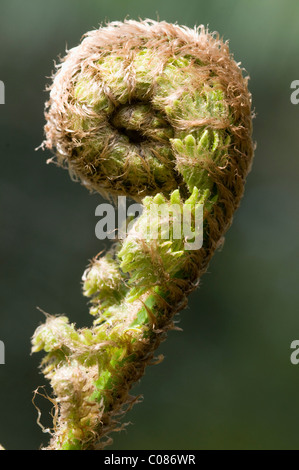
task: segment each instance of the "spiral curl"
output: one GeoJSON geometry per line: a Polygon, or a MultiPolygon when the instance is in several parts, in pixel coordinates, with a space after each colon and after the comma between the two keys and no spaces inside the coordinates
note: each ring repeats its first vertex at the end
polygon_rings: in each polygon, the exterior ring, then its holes
{"type": "Polygon", "coordinates": [[[129,393],[132,386],[143,374],[146,365],[152,362],[155,351],[169,329],[174,328],[173,316],[186,306],[188,295],[196,288],[216,249],[222,241],[243,195],[245,180],[251,166],[253,155],[251,98],[243,72],[230,54],[227,43],[201,26],[192,30],[186,27],[148,20],[139,22],[130,20],[123,22],[114,22],[86,34],[81,44],[68,52],[54,75],[46,108],[45,147],[54,152],[57,164],[68,169],[72,177],[91,190],[107,196],[124,195],[143,203],[144,211],[124,240],[104,256],[97,256],[85,272],[83,278],[83,292],[91,301],[90,313],[95,316],[93,328],[76,329],[65,317],[49,317],[36,331],[32,339],[34,352],[43,349],[48,353],[43,362],[45,376],[51,380],[58,408],[55,427],[49,448],[80,449],[102,447],[108,442],[103,439],[117,426],[117,416],[135,400],[129,393]],[[170,224],[170,230],[165,238],[163,220],[156,221],[161,230],[158,239],[146,238],[148,222],[152,216],[151,203],[178,206],[181,213],[187,204],[193,216],[198,205],[203,204],[203,246],[197,250],[186,250],[183,235],[180,239],[174,238],[174,218],[170,224]]]}

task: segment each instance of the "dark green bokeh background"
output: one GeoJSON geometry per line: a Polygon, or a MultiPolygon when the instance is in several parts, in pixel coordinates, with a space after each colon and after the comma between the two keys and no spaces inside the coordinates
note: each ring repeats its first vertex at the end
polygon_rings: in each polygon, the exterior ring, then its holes
{"type": "MultiPolygon", "coordinates": [[[[53,60],[80,41],[82,34],[108,20],[151,18],[192,26],[204,24],[230,41],[230,50],[251,76],[250,86],[257,115],[254,124],[254,138],[258,144],[253,168],[248,180],[245,195],[222,250],[216,254],[198,290],[191,296],[189,308],[180,315],[182,332],[171,332],[159,352],[165,355],[164,363],[149,368],[134,393],[143,393],[144,400],[126,416],[133,423],[125,431],[114,436],[114,449],[299,449],[299,367],[290,363],[290,342],[299,338],[298,239],[298,137],[299,107],[290,103],[290,83],[299,77],[299,3],[295,0],[234,0],[151,1],[91,0],[0,0],[0,78],[6,85],[6,104],[0,107],[0,219],[1,295],[0,338],[6,346],[6,365],[0,365],[0,441],[7,449],[37,449],[49,440],[36,423],[37,413],[31,402],[35,388],[46,383],[38,368],[42,354],[30,356],[30,337],[44,317],[37,307],[53,314],[64,313],[79,326],[91,325],[86,299],[81,294],[81,276],[89,260],[106,246],[95,238],[95,208],[102,200],[71,181],[67,172],[45,163],[50,153],[35,150],[43,138],[45,87],[53,67],[53,60]]],[[[37,399],[37,405],[44,410],[42,422],[49,425],[47,400],[37,399]]]]}

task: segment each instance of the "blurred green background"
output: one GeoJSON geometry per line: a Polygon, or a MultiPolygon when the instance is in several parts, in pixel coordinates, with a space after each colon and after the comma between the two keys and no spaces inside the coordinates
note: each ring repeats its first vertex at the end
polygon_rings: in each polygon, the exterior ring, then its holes
{"type": "MultiPolygon", "coordinates": [[[[251,77],[250,87],[257,116],[254,122],[254,139],[258,142],[255,158],[241,206],[227,235],[223,249],[215,255],[197,291],[191,296],[189,307],[179,315],[182,332],[171,332],[159,351],[165,355],[164,363],[149,368],[133,392],[144,395],[143,403],[136,406],[125,418],[132,423],[124,432],[114,435],[114,449],[299,449],[299,367],[290,363],[290,342],[299,338],[298,237],[299,166],[298,153],[299,106],[290,103],[290,83],[299,78],[299,2],[288,0],[210,0],[165,1],[115,0],[0,0],[0,78],[6,85],[6,104],[0,106],[0,292],[0,337],[6,347],[6,364],[0,366],[0,441],[7,449],[37,449],[49,440],[36,423],[37,413],[32,403],[33,389],[46,383],[38,368],[43,353],[30,356],[30,336],[45,317],[36,307],[53,314],[64,313],[80,327],[91,324],[87,303],[81,292],[81,276],[89,260],[107,245],[95,238],[95,208],[102,200],[71,181],[67,172],[45,163],[50,153],[35,150],[43,139],[45,88],[53,68],[53,62],[68,49],[78,44],[83,34],[106,21],[145,18],[159,19],[190,26],[204,24],[228,41],[236,60],[241,62],[251,77]]],[[[51,423],[47,401],[39,397],[36,404],[43,410],[42,421],[47,427],[51,423]]]]}

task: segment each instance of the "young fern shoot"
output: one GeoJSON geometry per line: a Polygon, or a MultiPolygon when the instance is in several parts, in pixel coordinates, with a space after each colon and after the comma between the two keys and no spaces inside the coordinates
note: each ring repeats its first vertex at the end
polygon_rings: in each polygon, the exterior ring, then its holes
{"type": "Polygon", "coordinates": [[[44,375],[50,380],[54,392],[57,411],[53,435],[47,449],[91,449],[103,447],[110,432],[115,428],[120,412],[134,401],[130,394],[131,387],[142,377],[146,366],[152,362],[157,347],[174,325],[173,316],[186,306],[188,296],[198,285],[200,278],[230,225],[243,194],[245,182],[253,157],[251,98],[243,72],[231,55],[227,43],[201,26],[193,29],[164,22],[128,20],[124,22],[114,22],[86,34],[79,46],[70,50],[57,68],[50,90],[50,98],[46,105],[45,147],[53,151],[59,164],[91,191],[96,191],[106,196],[127,196],[143,204],[144,210],[124,239],[105,255],[96,257],[84,273],[83,292],[91,301],[90,313],[95,317],[93,327],[78,329],[64,316],[49,316],[45,324],[38,327],[32,339],[33,352],[44,350],[47,354],[42,361],[44,375]],[[175,236],[175,216],[168,218],[168,225],[152,210],[153,204],[171,208],[175,205],[179,219],[187,208],[193,222],[199,206],[203,206],[203,236],[201,246],[194,249],[187,244],[184,235],[175,236]],[[157,237],[148,236],[150,222],[159,228],[157,237]]]}

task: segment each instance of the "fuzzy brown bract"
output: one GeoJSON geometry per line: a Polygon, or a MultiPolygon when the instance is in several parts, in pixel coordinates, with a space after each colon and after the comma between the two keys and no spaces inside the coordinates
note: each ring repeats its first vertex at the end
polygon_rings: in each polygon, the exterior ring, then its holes
{"type": "Polygon", "coordinates": [[[233,206],[237,204],[243,189],[243,183],[250,167],[253,151],[251,136],[251,96],[241,70],[230,54],[228,46],[215,34],[211,34],[202,26],[192,29],[167,23],[148,20],[140,22],[132,21],[114,22],[86,34],[81,44],[68,52],[54,75],[46,112],[45,140],[44,145],[56,154],[58,163],[68,168],[72,176],[78,179],[90,189],[106,194],[123,194],[137,199],[160,192],[167,194],[179,186],[184,190],[185,185],[176,160],[189,158],[185,155],[177,156],[170,139],[181,138],[189,133],[197,134],[203,129],[218,129],[231,136],[228,160],[223,169],[211,162],[204,162],[212,178],[224,192],[224,199],[230,199],[224,188],[233,189],[233,206]],[[222,109],[208,109],[209,92],[214,90],[222,92],[221,101],[222,109]]]}

